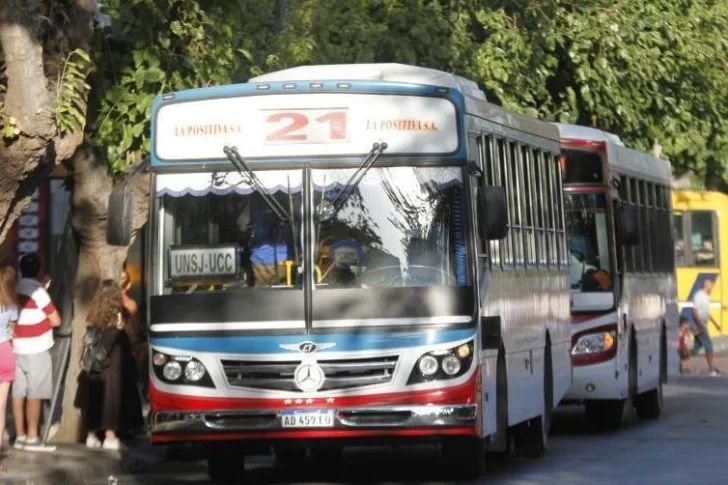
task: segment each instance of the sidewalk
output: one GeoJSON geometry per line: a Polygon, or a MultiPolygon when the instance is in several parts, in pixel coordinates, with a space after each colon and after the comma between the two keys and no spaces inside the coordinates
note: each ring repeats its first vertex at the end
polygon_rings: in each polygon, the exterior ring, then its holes
{"type": "Polygon", "coordinates": [[[124,452],[115,452],[98,449],[91,450],[82,445],[59,445],[55,452],[31,452],[12,449],[10,445],[3,444],[5,457],[3,463],[9,472],[0,476],[0,483],[4,485],[100,485],[109,483],[109,476],[155,472],[162,472],[164,468],[174,467],[179,469],[179,463],[170,462],[164,463],[167,456],[166,450],[143,442],[133,442],[124,452]]]}

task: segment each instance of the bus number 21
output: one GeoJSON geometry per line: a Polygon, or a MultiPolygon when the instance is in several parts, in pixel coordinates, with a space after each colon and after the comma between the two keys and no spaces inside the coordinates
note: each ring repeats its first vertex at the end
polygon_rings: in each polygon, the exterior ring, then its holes
{"type": "Polygon", "coordinates": [[[323,125],[328,124],[328,133],[323,132],[320,128],[310,129],[306,129],[310,123],[310,118],[305,114],[298,112],[279,112],[271,115],[266,118],[266,123],[274,123],[278,124],[285,123],[285,125],[271,133],[266,137],[266,141],[273,142],[305,141],[322,142],[333,140],[346,140],[346,112],[342,111],[333,111],[324,114],[313,119],[314,125],[310,128],[323,125]],[[309,133],[312,131],[316,133],[309,133]]]}

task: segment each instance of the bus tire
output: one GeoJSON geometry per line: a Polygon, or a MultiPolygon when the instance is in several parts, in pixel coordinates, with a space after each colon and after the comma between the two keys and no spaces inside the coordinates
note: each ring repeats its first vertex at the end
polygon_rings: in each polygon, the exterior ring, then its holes
{"type": "Polygon", "coordinates": [[[660,339],[660,360],[659,365],[660,373],[657,388],[651,390],[638,395],[635,400],[635,408],[637,416],[641,419],[651,420],[658,419],[661,414],[664,405],[663,396],[663,383],[665,378],[663,374],[665,373],[663,359],[667,359],[663,348],[664,338],[664,329],[660,339]]]}
{"type": "Polygon", "coordinates": [[[242,483],[245,473],[244,458],[243,453],[238,449],[234,447],[230,448],[229,447],[216,449],[208,455],[207,466],[207,472],[212,482],[219,483],[242,483]]]}
{"type": "Polygon", "coordinates": [[[544,456],[548,448],[548,436],[553,406],[553,375],[551,359],[550,344],[547,342],[545,353],[544,366],[544,403],[543,414],[535,418],[529,420],[521,426],[520,433],[520,450],[521,455],[531,458],[538,458],[544,456]]]}
{"type": "Polygon", "coordinates": [[[597,400],[585,402],[585,415],[587,419],[593,427],[600,431],[614,431],[620,428],[623,421],[625,404],[625,400],[597,400]]]}
{"type": "Polygon", "coordinates": [[[297,468],[303,465],[307,457],[307,448],[276,446],[273,448],[277,463],[286,467],[297,468]]]}
{"type": "Polygon", "coordinates": [[[486,448],[485,456],[488,461],[496,461],[500,463],[505,463],[514,455],[516,447],[515,438],[509,427],[508,408],[508,403],[507,372],[505,360],[505,350],[502,343],[497,357],[496,378],[497,393],[496,396],[496,418],[497,428],[496,435],[500,435],[502,449],[490,447],[486,448]]]}
{"type": "Polygon", "coordinates": [[[315,447],[310,450],[311,459],[319,464],[331,467],[337,465],[341,461],[343,454],[343,448],[339,447],[315,447]]]}
{"type": "Polygon", "coordinates": [[[657,388],[638,395],[635,406],[637,416],[641,419],[651,420],[658,419],[661,414],[663,407],[663,394],[662,383],[659,383],[657,388]]]}
{"type": "Polygon", "coordinates": [[[484,441],[479,437],[455,437],[444,440],[442,449],[445,460],[456,470],[458,477],[464,480],[476,480],[484,474],[485,470],[485,450],[484,441]]]}

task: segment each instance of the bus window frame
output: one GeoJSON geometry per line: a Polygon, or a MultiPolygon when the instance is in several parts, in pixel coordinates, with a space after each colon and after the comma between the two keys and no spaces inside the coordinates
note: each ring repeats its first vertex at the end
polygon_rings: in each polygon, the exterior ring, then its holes
{"type": "MultiPolygon", "coordinates": [[[[717,210],[705,209],[693,209],[691,210],[682,209],[673,211],[673,224],[674,222],[674,215],[679,214],[682,218],[682,233],[685,243],[684,259],[687,264],[676,264],[676,268],[720,268],[721,262],[719,224],[719,218],[717,210]],[[709,213],[711,217],[711,227],[713,242],[713,248],[714,264],[709,266],[701,266],[695,264],[695,253],[692,243],[693,214],[697,212],[704,213],[709,213]]],[[[676,258],[676,263],[680,262],[676,258]]]]}

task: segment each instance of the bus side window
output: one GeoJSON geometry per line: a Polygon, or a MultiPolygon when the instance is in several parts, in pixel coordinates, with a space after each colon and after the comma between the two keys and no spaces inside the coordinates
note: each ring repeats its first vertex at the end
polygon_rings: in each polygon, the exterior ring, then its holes
{"type": "Polygon", "coordinates": [[[703,267],[716,267],[718,263],[717,253],[718,243],[715,232],[715,212],[711,211],[693,211],[691,214],[691,225],[692,229],[690,242],[692,249],[693,259],[694,266],[703,267]]]}
{"type": "Polygon", "coordinates": [[[675,245],[676,261],[678,266],[682,267],[687,265],[687,260],[686,243],[684,235],[684,218],[683,213],[677,211],[674,215],[675,245]]]}

